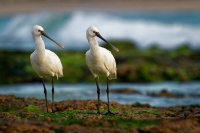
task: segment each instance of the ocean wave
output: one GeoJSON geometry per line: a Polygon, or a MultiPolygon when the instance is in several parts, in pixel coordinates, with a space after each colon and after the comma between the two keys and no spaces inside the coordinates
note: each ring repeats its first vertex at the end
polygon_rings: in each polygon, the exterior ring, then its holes
{"type": "MultiPolygon", "coordinates": [[[[14,49],[25,49],[30,50],[34,48],[34,44],[31,33],[32,27],[36,24],[43,26],[46,32],[53,38],[64,45],[68,49],[88,49],[89,47],[86,38],[86,29],[91,25],[97,26],[101,33],[106,39],[119,40],[124,40],[126,39],[136,43],[138,46],[143,48],[151,46],[152,44],[157,45],[164,48],[173,48],[183,44],[189,44],[193,48],[199,47],[200,41],[199,35],[200,33],[200,23],[199,25],[191,23],[184,23],[175,21],[168,23],[163,21],[163,16],[159,18],[153,19],[145,19],[145,17],[149,15],[144,14],[144,18],[137,18],[132,15],[124,17],[121,15],[102,12],[100,13],[89,12],[77,11],[70,13],[52,13],[46,12],[29,14],[25,14],[13,16],[9,19],[6,20],[8,21],[4,32],[0,33],[0,48],[7,49],[13,48],[14,49]]],[[[58,48],[54,45],[49,40],[45,39],[46,44],[48,44],[47,47],[58,48]]],[[[0,23],[0,27],[5,26],[0,23]]],[[[188,17],[183,15],[182,15],[182,17],[188,17]]],[[[100,39],[99,41],[101,44],[102,42],[100,39]]],[[[172,17],[170,18],[177,19],[172,17]]]]}

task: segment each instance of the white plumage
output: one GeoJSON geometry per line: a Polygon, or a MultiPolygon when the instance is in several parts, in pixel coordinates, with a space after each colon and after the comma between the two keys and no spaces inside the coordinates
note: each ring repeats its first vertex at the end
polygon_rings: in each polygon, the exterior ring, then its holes
{"type": "Polygon", "coordinates": [[[54,42],[59,46],[62,48],[64,48],[65,47],[56,42],[47,35],[46,34],[41,26],[37,25],[36,24],[33,28],[32,33],[33,38],[35,42],[35,51],[31,54],[30,58],[31,64],[34,70],[42,80],[44,89],[46,103],[47,113],[48,111],[47,98],[46,93],[46,89],[45,87],[43,78],[47,76],[51,76],[52,78],[52,112],[53,110],[54,94],[54,90],[53,77],[56,76],[58,80],[58,78],[63,76],[62,65],[60,60],[58,56],[53,52],[49,50],[45,49],[45,44],[42,38],[41,39],[41,35],[43,35],[48,38],[54,42]]]}
{"type": "Polygon", "coordinates": [[[108,112],[105,114],[112,114],[109,107],[109,92],[108,79],[116,79],[117,77],[117,71],[115,58],[113,56],[110,51],[102,47],[100,47],[95,37],[96,36],[100,38],[110,45],[112,48],[118,52],[119,50],[111,44],[100,35],[99,31],[96,27],[92,26],[87,29],[86,34],[88,42],[90,45],[90,51],[89,49],[86,53],[86,63],[89,69],[95,78],[96,83],[97,87],[98,99],[98,112],[96,113],[100,113],[99,106],[100,95],[100,91],[98,83],[98,79],[99,75],[106,75],[107,79],[107,88],[108,106],[108,112]]]}
{"type": "Polygon", "coordinates": [[[40,52],[34,51],[31,55],[30,60],[31,58],[31,63],[33,68],[40,78],[42,78],[48,76],[54,77],[55,75],[57,78],[57,79],[63,76],[62,65],[60,60],[57,55],[53,52],[49,50],[45,49],[45,51],[44,52],[40,52]]]}
{"type": "Polygon", "coordinates": [[[92,73],[95,78],[99,76],[100,75],[105,75],[110,79],[116,79],[117,77],[117,71],[115,59],[113,56],[110,51],[102,47],[96,46],[99,48],[96,48],[96,52],[91,51],[93,50],[88,50],[86,53],[86,62],[88,66],[88,67],[92,73]]]}

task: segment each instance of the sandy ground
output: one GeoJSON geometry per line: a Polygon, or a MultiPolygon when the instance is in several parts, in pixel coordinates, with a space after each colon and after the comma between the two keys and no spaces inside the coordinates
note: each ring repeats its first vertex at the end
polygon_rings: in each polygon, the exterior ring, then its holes
{"type": "Polygon", "coordinates": [[[60,0],[40,0],[42,1],[36,0],[34,1],[30,0],[24,1],[26,0],[20,0],[14,1],[10,0],[6,1],[5,0],[1,0],[0,3],[0,15],[8,15],[13,14],[26,13],[38,11],[47,10],[59,12],[65,12],[84,9],[85,10],[97,10],[126,11],[196,11],[200,10],[200,0],[106,0],[108,1],[102,0],[101,1],[95,0],[83,0],[85,1],[73,0],[68,1],[60,0]]]}

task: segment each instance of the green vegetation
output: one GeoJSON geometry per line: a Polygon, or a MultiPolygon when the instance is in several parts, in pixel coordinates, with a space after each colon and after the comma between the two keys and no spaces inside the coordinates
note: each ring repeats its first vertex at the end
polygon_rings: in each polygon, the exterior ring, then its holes
{"type": "Polygon", "coordinates": [[[44,112],[40,110],[39,106],[36,106],[30,105],[21,109],[9,108],[11,109],[4,110],[0,110],[0,114],[5,111],[9,114],[15,115],[18,117],[22,118],[26,118],[30,120],[48,121],[50,122],[61,125],[66,125],[64,126],[75,124],[96,128],[101,127],[108,127],[122,129],[128,129],[132,127],[142,128],[146,126],[152,125],[156,125],[159,121],[159,119],[150,120],[146,120],[142,119],[141,120],[137,120],[126,118],[122,118],[121,115],[113,115],[109,116],[103,115],[99,115],[93,112],[88,111],[84,110],[74,110],[63,112],[50,113],[44,112]]]}
{"type": "Polygon", "coordinates": [[[25,112],[26,110],[31,111],[38,111],[38,106],[28,105],[30,106],[24,107],[25,112]]]}
{"type": "Polygon", "coordinates": [[[0,114],[2,112],[6,112],[11,113],[11,114],[16,112],[17,110],[17,108],[14,108],[6,106],[7,107],[0,107],[0,114]]]}
{"type": "MultiPolygon", "coordinates": [[[[111,41],[114,45],[120,49],[120,52],[118,53],[110,49],[109,45],[102,46],[111,50],[116,59],[118,71],[118,79],[112,82],[148,82],[171,81],[191,81],[200,79],[200,50],[192,50],[186,45],[181,46],[173,50],[163,50],[156,46],[153,46],[147,49],[140,49],[130,42],[126,41],[111,41]]],[[[0,63],[1,61],[0,70],[1,71],[0,78],[0,84],[24,83],[27,82],[40,82],[40,78],[38,78],[37,74],[33,70],[30,63],[30,56],[31,52],[22,52],[4,51],[0,51],[0,63]]],[[[57,51],[56,53],[59,57],[63,65],[64,77],[59,79],[59,82],[66,83],[91,82],[94,82],[93,76],[88,69],[85,60],[85,51],[57,51]]],[[[100,83],[106,79],[104,78],[100,78],[100,83]]]]}
{"type": "Polygon", "coordinates": [[[159,113],[153,110],[141,110],[143,111],[139,111],[138,114],[151,114],[156,116],[159,117],[161,116],[159,113]]]}

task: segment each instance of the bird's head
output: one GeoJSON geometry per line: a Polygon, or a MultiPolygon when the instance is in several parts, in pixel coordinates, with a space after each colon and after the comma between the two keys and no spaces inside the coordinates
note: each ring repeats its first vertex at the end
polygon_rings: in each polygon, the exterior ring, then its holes
{"type": "Polygon", "coordinates": [[[43,28],[41,26],[37,25],[36,24],[33,28],[32,33],[33,36],[41,36],[42,35],[49,39],[58,45],[59,47],[64,48],[64,46],[60,44],[51,38],[45,33],[43,28]]]}
{"type": "Polygon", "coordinates": [[[94,26],[90,26],[87,30],[86,33],[88,38],[89,37],[93,37],[97,36],[98,37],[111,46],[112,48],[113,49],[118,52],[119,52],[119,49],[114,46],[101,36],[101,34],[100,34],[98,29],[94,26]]]}
{"type": "Polygon", "coordinates": [[[43,33],[44,31],[43,27],[39,26],[40,25],[35,25],[33,28],[32,33],[33,35],[38,36],[42,35],[42,31],[43,33]]]}
{"type": "Polygon", "coordinates": [[[96,27],[92,26],[90,26],[87,30],[86,32],[87,36],[95,37],[97,32],[98,34],[99,32],[99,31],[96,27]]]}

